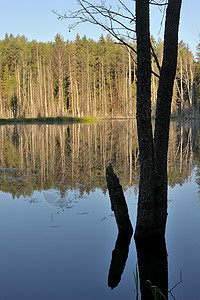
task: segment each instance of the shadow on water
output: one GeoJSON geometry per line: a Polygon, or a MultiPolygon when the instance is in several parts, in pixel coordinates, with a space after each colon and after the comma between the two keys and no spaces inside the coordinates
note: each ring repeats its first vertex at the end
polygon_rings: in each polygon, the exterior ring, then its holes
{"type": "MultiPolygon", "coordinates": [[[[99,188],[106,195],[105,168],[106,162],[111,161],[118,174],[124,191],[132,187],[137,194],[139,177],[137,133],[134,122],[127,121],[113,122],[109,121],[91,125],[78,124],[74,125],[16,125],[0,126],[0,188],[2,192],[12,194],[13,198],[23,196],[32,196],[33,191],[43,191],[44,198],[50,204],[56,207],[69,209],[77,204],[77,199],[65,194],[66,191],[72,191],[82,198],[85,193],[89,194],[99,188]],[[49,194],[52,190],[60,193],[49,194]]],[[[191,180],[192,173],[195,167],[195,181],[200,187],[200,136],[199,123],[196,127],[180,122],[173,122],[170,129],[168,163],[168,181],[171,188],[191,180]]],[[[144,241],[136,244],[141,294],[142,299],[154,299],[152,291],[159,293],[158,288],[167,296],[168,282],[168,266],[165,239],[144,241]]],[[[109,287],[113,289],[118,285],[126,265],[132,234],[126,236],[120,232],[117,237],[109,272],[108,281],[109,287]]],[[[32,202],[37,202],[36,198],[31,198],[32,202]]],[[[120,227],[120,220],[116,221],[120,227]]],[[[121,215],[116,213],[115,218],[121,215]]],[[[160,299],[165,299],[160,295],[160,299]]]]}

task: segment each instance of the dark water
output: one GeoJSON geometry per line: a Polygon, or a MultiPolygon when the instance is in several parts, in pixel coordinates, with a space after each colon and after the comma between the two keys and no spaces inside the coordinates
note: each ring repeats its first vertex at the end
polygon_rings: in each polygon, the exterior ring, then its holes
{"type": "MultiPolygon", "coordinates": [[[[0,300],[37,300],[128,299],[137,299],[135,276],[137,261],[135,244],[132,238],[125,268],[118,286],[112,291],[108,286],[108,275],[113,251],[117,237],[117,229],[106,187],[105,170],[107,163],[111,161],[124,189],[132,224],[135,228],[139,177],[138,158],[138,148],[135,123],[131,121],[117,121],[86,125],[36,125],[0,126],[0,133],[0,273],[0,300]]],[[[200,149],[199,126],[196,122],[187,124],[172,122],[170,136],[168,173],[169,177],[169,194],[166,242],[168,257],[168,290],[172,289],[180,280],[181,273],[183,282],[171,291],[176,299],[199,299],[200,289],[199,281],[200,265],[199,255],[200,251],[200,207],[199,194],[200,172],[200,149]]],[[[173,299],[170,294],[168,299],[173,299]]]]}

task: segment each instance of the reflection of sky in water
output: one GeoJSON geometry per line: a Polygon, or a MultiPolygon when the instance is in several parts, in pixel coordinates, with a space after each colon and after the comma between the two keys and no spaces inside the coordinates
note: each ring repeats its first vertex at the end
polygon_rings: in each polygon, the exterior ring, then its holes
{"type": "MultiPolygon", "coordinates": [[[[137,259],[133,237],[130,247],[127,263],[119,286],[112,291],[107,286],[107,280],[111,259],[117,236],[117,229],[109,201],[108,194],[104,195],[106,186],[104,166],[100,155],[107,153],[106,160],[110,157],[110,143],[96,139],[99,135],[94,132],[94,140],[97,145],[93,153],[88,138],[86,145],[81,138],[74,145],[71,134],[70,150],[66,160],[60,160],[60,146],[56,146],[57,159],[51,160],[51,146],[45,156],[39,156],[40,152],[35,156],[30,156],[32,162],[36,162],[37,170],[31,165],[30,170],[15,168],[0,168],[2,189],[7,190],[18,196],[13,199],[10,193],[0,193],[0,299],[5,300],[79,300],[136,299],[135,286],[133,273],[137,259]],[[70,165],[72,159],[69,153],[79,153],[79,159],[84,157],[84,164],[75,160],[74,165],[70,165]],[[41,170],[45,171],[45,162],[51,170],[41,175],[41,170]],[[93,159],[91,164],[90,158],[80,155],[89,153],[93,159]],[[59,162],[63,164],[64,172],[61,172],[59,162]],[[96,154],[105,143],[105,149],[96,154]],[[21,194],[32,196],[24,198],[21,194]],[[44,163],[42,168],[37,162],[44,163]],[[35,189],[42,191],[36,192],[31,193],[35,189]],[[78,188],[83,189],[80,195],[78,188]],[[46,188],[42,190],[42,183],[46,188]],[[75,192],[72,187],[77,187],[75,192]],[[84,175],[79,179],[78,175],[84,175]],[[72,166],[74,174],[72,177],[72,166]],[[50,172],[55,169],[55,173],[50,172]]],[[[177,300],[192,299],[199,299],[200,290],[199,279],[200,263],[198,257],[200,250],[200,240],[197,235],[200,227],[200,206],[198,188],[194,177],[185,184],[193,165],[186,158],[187,151],[183,151],[185,156],[176,158],[180,143],[178,136],[174,147],[170,146],[170,181],[173,188],[169,188],[169,212],[166,231],[168,256],[169,278],[169,289],[173,287],[179,280],[180,271],[182,270],[183,283],[176,287],[173,292],[177,300]],[[178,183],[185,183],[181,187],[178,183]]],[[[128,148],[127,137],[125,133],[128,127],[125,123],[122,131],[119,135],[119,127],[113,131],[116,135],[116,144],[122,147],[123,151],[117,148],[112,153],[117,175],[126,187],[125,193],[132,223],[135,229],[137,196],[132,188],[127,188],[132,184],[137,187],[139,173],[133,160],[134,169],[130,169],[128,162],[135,150],[131,148],[130,153],[125,156],[128,148]]],[[[5,154],[10,153],[11,157],[8,162],[18,161],[18,149],[16,149],[16,157],[12,160],[13,148],[8,152],[5,146],[5,154]]],[[[40,131],[34,131],[35,127],[29,131],[35,133],[34,137],[40,137],[45,142],[43,135],[40,131]]],[[[183,144],[190,145],[188,136],[179,135],[183,137],[183,144]]],[[[86,137],[88,127],[81,126],[83,136],[86,137]]],[[[24,166],[29,163],[28,157],[24,151],[24,166]]],[[[30,127],[19,127],[23,134],[30,127]]],[[[55,142],[56,133],[50,141],[50,146],[55,142]]],[[[42,127],[43,133],[47,130],[52,133],[49,127],[42,127]]],[[[68,145],[68,140],[63,139],[62,145],[68,145]]],[[[41,145],[38,141],[34,139],[33,145],[41,145]]],[[[51,127],[52,131],[62,127],[51,127]]],[[[40,149],[48,149],[46,144],[40,149]]],[[[41,148],[37,146],[33,153],[41,148]]],[[[193,172],[198,176],[197,168],[193,172]]],[[[5,141],[1,144],[11,145],[5,141]]],[[[195,155],[198,159],[198,150],[195,155]]]]}
{"type": "MultiPolygon", "coordinates": [[[[133,239],[130,248],[129,255],[124,273],[118,287],[112,291],[107,287],[107,277],[111,259],[112,251],[114,247],[117,234],[117,230],[109,202],[108,195],[104,196],[100,189],[81,197],[69,190],[62,198],[66,205],[60,207],[51,205],[45,200],[43,192],[34,192],[31,198],[24,199],[23,197],[13,199],[9,194],[0,193],[0,235],[1,245],[0,268],[0,297],[5,300],[18,299],[32,299],[36,300],[65,299],[75,300],[84,299],[135,299],[133,273],[136,263],[136,253],[133,239]],[[69,200],[74,204],[69,210],[68,206],[69,200]]],[[[183,283],[178,286],[173,292],[177,299],[193,299],[197,299],[200,292],[199,279],[200,261],[199,263],[200,243],[198,232],[200,225],[200,205],[198,201],[197,186],[193,179],[181,187],[177,185],[174,189],[169,188],[169,213],[167,225],[167,242],[169,277],[169,288],[173,287],[179,280],[180,271],[182,270],[183,283]]],[[[136,197],[133,190],[126,190],[126,196],[133,225],[135,226],[136,202],[136,197]]],[[[59,197],[59,191],[51,190],[46,192],[59,197]]]]}
{"type": "Polygon", "coordinates": [[[169,189],[169,199],[173,199],[169,203],[168,213],[169,211],[167,227],[167,246],[169,258],[168,265],[169,263],[169,284],[171,288],[179,279],[180,271],[182,270],[183,283],[174,290],[174,295],[179,299],[199,299],[200,289],[199,281],[200,271],[200,262],[199,258],[200,248],[200,240],[199,236],[200,224],[200,203],[198,200],[197,186],[193,178],[190,182],[185,183],[183,187],[177,186],[173,189],[169,189]]]}
{"type": "MultiPolygon", "coordinates": [[[[132,299],[134,294],[133,289],[133,277],[132,270],[135,263],[129,263],[123,276],[124,279],[115,291],[111,291],[107,286],[107,278],[112,252],[115,242],[117,231],[114,218],[110,206],[108,196],[104,196],[100,190],[96,190],[95,192],[82,198],[75,197],[77,202],[71,209],[50,206],[44,199],[43,194],[35,191],[30,199],[21,197],[13,200],[9,194],[0,193],[0,229],[1,245],[0,268],[0,297],[5,300],[16,299],[33,299],[37,300],[54,299],[121,299],[123,295],[127,299],[132,299]],[[27,201],[31,199],[38,199],[35,202],[27,201]]],[[[129,261],[135,259],[133,244],[131,254],[129,261]]],[[[72,197],[71,191],[69,196],[72,197]]]]}

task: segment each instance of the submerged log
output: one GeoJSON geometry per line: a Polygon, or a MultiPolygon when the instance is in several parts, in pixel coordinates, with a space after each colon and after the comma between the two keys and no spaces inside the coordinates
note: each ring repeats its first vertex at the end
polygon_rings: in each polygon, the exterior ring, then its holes
{"type": "Polygon", "coordinates": [[[119,180],[117,176],[114,172],[111,164],[109,164],[109,165],[106,169],[106,178],[111,204],[111,208],[114,213],[119,233],[131,235],[133,234],[133,230],[129,217],[128,210],[124,195],[122,188],[122,187],[119,182],[119,180]]]}

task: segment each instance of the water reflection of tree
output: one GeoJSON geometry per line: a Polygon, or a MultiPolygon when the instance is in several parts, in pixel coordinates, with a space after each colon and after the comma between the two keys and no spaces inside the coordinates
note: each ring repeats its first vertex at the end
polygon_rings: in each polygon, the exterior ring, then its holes
{"type": "Polygon", "coordinates": [[[118,234],[116,242],[115,247],[112,253],[112,258],[109,270],[108,279],[108,288],[109,286],[112,290],[113,289],[118,286],[119,283],[124,270],[125,266],[128,256],[129,251],[129,247],[131,240],[132,235],[127,235],[119,233],[118,234]]]}
{"type": "MultiPolygon", "coordinates": [[[[194,161],[196,166],[195,173],[195,180],[199,187],[200,187],[200,134],[199,125],[200,125],[198,121],[198,130],[193,130],[196,137],[195,142],[194,141],[193,145],[194,161]]],[[[198,192],[199,194],[199,200],[200,198],[200,188],[198,192]]]]}
{"type": "Polygon", "coordinates": [[[168,182],[169,186],[173,187],[177,184],[181,185],[186,181],[190,180],[194,166],[193,151],[193,147],[194,137],[192,134],[192,126],[188,123],[184,124],[183,122],[172,122],[171,127],[169,140],[168,163],[168,182]]]}
{"type": "MultiPolygon", "coordinates": [[[[34,190],[54,188],[58,188],[64,191],[69,188],[78,189],[82,192],[89,192],[99,188],[106,192],[105,171],[106,161],[111,160],[114,166],[118,165],[119,176],[123,179],[123,184],[126,188],[133,183],[137,185],[138,168],[137,159],[136,127],[134,122],[99,122],[101,123],[90,125],[84,125],[80,124],[76,125],[25,125],[27,126],[17,125],[19,137],[19,144],[17,148],[12,139],[14,130],[14,126],[3,126],[0,128],[1,132],[0,143],[0,164],[1,168],[18,168],[19,172],[24,172],[28,175],[32,175],[33,172],[38,174],[38,177],[34,179],[30,176],[27,180],[26,190],[22,189],[17,183],[17,175],[14,183],[16,190],[21,191],[21,194],[29,194],[34,190]],[[134,139],[131,134],[134,134],[134,139]]],[[[4,183],[1,182],[1,189],[8,192],[11,187],[4,179],[4,183]]]]}
{"type": "MultiPolygon", "coordinates": [[[[139,171],[138,162],[139,154],[138,149],[136,124],[134,120],[104,121],[95,124],[87,125],[83,124],[65,125],[10,125],[0,127],[0,159],[1,175],[6,169],[10,169],[9,173],[15,180],[10,184],[10,176],[1,176],[0,185],[1,190],[12,193],[13,195],[31,195],[32,191],[37,190],[54,188],[64,191],[71,188],[81,191],[80,193],[93,191],[99,187],[105,194],[106,190],[105,173],[106,163],[111,162],[119,177],[124,190],[129,187],[133,187],[137,190],[139,179],[139,171]],[[20,179],[22,174],[29,175],[23,185],[20,179]],[[18,169],[12,173],[13,168],[18,169]]],[[[198,143],[194,142],[194,138],[197,134],[195,129],[189,124],[184,124],[180,122],[171,123],[169,150],[169,158],[168,173],[169,185],[181,184],[190,178],[193,167],[194,160],[193,147],[198,153],[198,143]]]]}
{"type": "MultiPolygon", "coordinates": [[[[140,283],[141,296],[143,300],[160,299],[163,294],[166,300],[168,297],[168,271],[167,254],[165,242],[165,238],[155,235],[154,233],[141,239],[136,239],[136,245],[138,262],[140,283]],[[155,299],[154,291],[158,294],[155,299]]],[[[106,170],[106,178],[111,204],[111,208],[114,212],[115,217],[118,230],[118,234],[115,246],[115,248],[112,253],[112,258],[109,271],[108,280],[108,286],[113,290],[119,283],[125,267],[126,261],[128,257],[129,247],[133,231],[128,214],[128,210],[123,192],[117,176],[113,171],[112,165],[110,163],[106,170]]],[[[138,282],[137,276],[135,276],[135,283],[138,282]]],[[[136,297],[138,299],[138,291],[136,297]]],[[[159,231],[159,228],[155,228],[159,231]]]]}
{"type": "MultiPolygon", "coordinates": [[[[157,292],[160,290],[164,296],[168,299],[168,271],[167,252],[166,248],[165,239],[153,239],[138,241],[136,243],[138,263],[139,268],[140,286],[141,295],[143,300],[151,300],[155,299],[152,290],[152,285],[156,287],[157,292]]],[[[157,299],[164,299],[159,293],[157,299]]]]}

